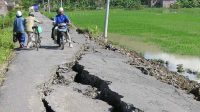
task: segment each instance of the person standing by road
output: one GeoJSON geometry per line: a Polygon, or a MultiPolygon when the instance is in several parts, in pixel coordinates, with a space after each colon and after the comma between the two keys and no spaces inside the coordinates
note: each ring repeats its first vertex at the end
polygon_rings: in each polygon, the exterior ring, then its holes
{"type": "Polygon", "coordinates": [[[25,45],[25,37],[26,39],[25,30],[25,20],[22,16],[22,12],[21,11],[17,11],[15,21],[14,19],[13,32],[15,36],[16,36],[18,41],[19,41],[20,47],[21,48],[23,48],[25,45]]]}

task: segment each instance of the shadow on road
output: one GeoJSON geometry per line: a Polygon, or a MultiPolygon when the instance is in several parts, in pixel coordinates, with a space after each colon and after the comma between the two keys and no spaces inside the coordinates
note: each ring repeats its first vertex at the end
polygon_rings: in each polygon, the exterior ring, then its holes
{"type": "MultiPolygon", "coordinates": [[[[38,49],[45,49],[54,50],[58,50],[59,48],[59,46],[42,46],[38,49]]],[[[14,51],[23,51],[21,50],[27,51],[36,50],[36,48],[14,48],[14,51]]]]}
{"type": "Polygon", "coordinates": [[[36,49],[34,48],[14,48],[14,51],[19,51],[24,50],[28,51],[36,49]]]}
{"type": "Polygon", "coordinates": [[[54,50],[58,50],[59,48],[59,46],[41,46],[40,49],[47,49],[54,50]]]}

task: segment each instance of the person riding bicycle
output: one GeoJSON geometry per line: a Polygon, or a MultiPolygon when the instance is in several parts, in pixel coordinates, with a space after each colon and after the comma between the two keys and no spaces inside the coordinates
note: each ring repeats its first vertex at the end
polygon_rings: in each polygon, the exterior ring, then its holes
{"type": "Polygon", "coordinates": [[[25,37],[26,39],[25,30],[25,21],[23,17],[22,16],[22,12],[21,11],[17,11],[15,21],[14,19],[13,35],[15,35],[16,36],[18,41],[19,41],[20,47],[21,48],[23,48],[25,45],[24,46],[25,42],[25,37]]]}
{"type": "MultiPolygon", "coordinates": [[[[60,24],[65,23],[68,25],[70,25],[70,21],[67,15],[64,14],[64,10],[61,6],[58,11],[58,13],[54,19],[54,25],[57,26],[60,24]]],[[[73,48],[71,47],[73,47],[71,38],[67,32],[66,33],[67,37],[68,36],[69,47],[73,48]]],[[[60,38],[61,37],[57,36],[58,37],[57,40],[58,45],[60,41],[59,42],[60,38]]],[[[68,28],[68,26],[64,26],[67,28],[68,28]]],[[[55,39],[54,36],[53,38],[55,39]]]]}
{"type": "Polygon", "coordinates": [[[30,13],[29,12],[29,16],[25,19],[25,29],[27,33],[28,37],[27,46],[28,49],[31,45],[30,41],[31,43],[31,35],[34,31],[33,32],[33,27],[35,24],[35,22],[39,23],[41,22],[37,20],[34,16],[34,14],[30,13]]]}

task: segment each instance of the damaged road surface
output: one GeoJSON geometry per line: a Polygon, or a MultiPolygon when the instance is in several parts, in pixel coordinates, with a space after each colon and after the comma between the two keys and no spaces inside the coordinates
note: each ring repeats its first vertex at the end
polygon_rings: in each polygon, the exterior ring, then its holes
{"type": "Polygon", "coordinates": [[[83,45],[84,40],[84,36],[82,35],[78,35],[75,30],[71,30],[70,33],[75,43],[73,43],[74,47],[75,48],[69,48],[66,43],[66,49],[64,50],[59,50],[58,46],[55,44],[51,38],[51,34],[52,22],[48,18],[43,15],[39,13],[35,13],[35,15],[39,20],[44,22],[41,25],[43,29],[43,33],[41,33],[42,38],[41,41],[42,41],[41,45],[42,45],[39,51],[33,50],[21,49],[23,50],[16,50],[16,56],[13,61],[10,65],[6,74],[6,78],[4,83],[0,90],[0,112],[42,112],[46,111],[44,105],[43,106],[42,96],[40,96],[39,85],[40,85],[50,78],[57,68],[57,64],[58,65],[68,62],[74,61],[74,60],[76,56],[80,51],[83,45]]]}
{"type": "MultiPolygon", "coordinates": [[[[194,95],[189,95],[184,91],[176,88],[167,84],[161,82],[150,76],[143,74],[140,70],[135,68],[129,64],[131,59],[127,56],[120,53],[104,49],[104,47],[98,45],[94,42],[91,41],[90,43],[85,45],[84,50],[80,56],[75,62],[66,63],[59,66],[53,76],[46,82],[41,86],[41,93],[45,97],[43,97],[50,107],[54,112],[76,112],[80,111],[85,112],[147,112],[198,112],[200,108],[200,102],[193,99],[194,95]]],[[[47,110],[50,108],[48,106],[47,110]]]]}
{"type": "Polygon", "coordinates": [[[44,30],[42,34],[42,47],[39,51],[33,50],[24,50],[16,51],[16,57],[9,67],[9,71],[6,73],[7,77],[3,86],[0,90],[0,112],[199,112],[200,108],[200,102],[195,100],[193,95],[187,94],[186,91],[180,90],[167,84],[161,82],[150,76],[144,74],[138,69],[130,65],[131,58],[116,51],[107,50],[103,47],[92,41],[86,40],[84,36],[76,33],[75,30],[71,30],[70,33],[73,39],[74,48],[68,48],[67,45],[65,50],[58,50],[58,47],[54,44],[50,37],[51,31],[51,21],[47,18],[39,13],[35,13],[36,17],[44,22],[42,26],[44,30]]]}
{"type": "Polygon", "coordinates": [[[131,60],[128,56],[123,55],[120,53],[107,50],[99,46],[94,43],[90,43],[90,45],[86,48],[88,48],[81,57],[75,64],[72,69],[77,72],[75,80],[77,82],[86,85],[90,85],[97,88],[100,92],[98,99],[102,100],[113,106],[116,111],[114,112],[130,112],[135,111],[156,112],[198,112],[200,108],[200,102],[193,99],[194,96],[186,94],[186,92],[164,83],[160,82],[154,78],[150,76],[145,75],[139,70],[131,66],[127,63],[131,60]]]}

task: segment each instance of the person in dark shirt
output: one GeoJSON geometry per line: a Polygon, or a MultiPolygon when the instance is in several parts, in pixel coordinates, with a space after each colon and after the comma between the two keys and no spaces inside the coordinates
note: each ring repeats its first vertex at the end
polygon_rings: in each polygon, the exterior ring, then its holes
{"type": "MultiPolygon", "coordinates": [[[[70,20],[68,16],[64,14],[64,10],[61,6],[61,8],[59,8],[58,13],[55,17],[54,20],[54,25],[56,26],[60,24],[65,23],[67,24],[67,26],[64,27],[68,29],[68,24],[69,26],[70,24],[70,20]]],[[[73,47],[71,38],[68,32],[66,32],[67,38],[68,36],[69,47],[73,48],[71,47],[73,47]]],[[[56,28],[53,28],[52,33],[53,31],[53,30],[56,28]]]]}
{"type": "Polygon", "coordinates": [[[25,44],[25,40],[26,36],[25,31],[25,20],[22,16],[22,12],[21,11],[17,11],[15,20],[14,21],[13,29],[13,33],[17,38],[19,42],[20,46],[20,48],[23,48],[25,44]]]}

